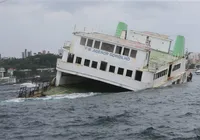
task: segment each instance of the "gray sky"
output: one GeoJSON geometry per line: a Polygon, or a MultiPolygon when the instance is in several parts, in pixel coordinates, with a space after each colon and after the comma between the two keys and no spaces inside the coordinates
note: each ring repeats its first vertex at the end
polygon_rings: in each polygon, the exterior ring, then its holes
{"type": "Polygon", "coordinates": [[[8,56],[21,57],[21,52],[26,48],[35,52],[45,50],[56,53],[60,47],[62,47],[65,41],[71,40],[74,26],[76,23],[77,29],[81,30],[85,27],[89,30],[103,31],[104,33],[108,33],[114,35],[116,27],[119,21],[123,21],[127,23],[129,29],[147,31],[151,31],[170,35],[172,39],[179,34],[185,36],[186,42],[186,47],[190,51],[195,51],[200,52],[198,44],[200,31],[200,1],[183,1],[179,0],[169,1],[138,1],[119,1],[110,0],[92,1],[58,0],[8,0],[5,2],[0,4],[0,53],[4,56],[8,56]]]}

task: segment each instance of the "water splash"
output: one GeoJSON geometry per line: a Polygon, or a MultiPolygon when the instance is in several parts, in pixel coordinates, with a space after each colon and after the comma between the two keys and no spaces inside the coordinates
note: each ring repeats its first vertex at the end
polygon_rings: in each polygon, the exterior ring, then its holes
{"type": "Polygon", "coordinates": [[[13,98],[15,99],[11,99],[7,100],[1,102],[6,103],[12,102],[15,103],[24,102],[25,100],[25,98],[13,98]]]}
{"type": "Polygon", "coordinates": [[[63,99],[67,98],[68,99],[72,99],[81,98],[93,96],[97,95],[99,93],[95,93],[92,92],[88,93],[75,93],[67,94],[53,95],[44,97],[36,98],[16,98],[3,101],[1,102],[4,103],[11,103],[9,102],[14,103],[18,103],[26,101],[35,100],[52,100],[63,99]]]}

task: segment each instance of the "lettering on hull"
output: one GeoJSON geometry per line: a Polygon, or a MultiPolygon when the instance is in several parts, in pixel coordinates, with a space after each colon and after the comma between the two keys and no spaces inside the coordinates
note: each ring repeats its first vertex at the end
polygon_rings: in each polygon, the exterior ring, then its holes
{"type": "Polygon", "coordinates": [[[87,49],[89,51],[96,53],[105,55],[120,59],[128,61],[130,61],[130,58],[128,56],[124,56],[117,54],[109,52],[107,52],[102,50],[96,49],[85,47],[85,49],[87,49]]]}

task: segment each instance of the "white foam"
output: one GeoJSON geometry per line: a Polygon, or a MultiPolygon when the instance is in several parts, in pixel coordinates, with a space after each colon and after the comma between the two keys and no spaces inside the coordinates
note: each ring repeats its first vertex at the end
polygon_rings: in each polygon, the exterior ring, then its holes
{"type": "Polygon", "coordinates": [[[71,99],[82,98],[96,95],[98,94],[96,93],[90,92],[92,93],[75,93],[69,94],[55,95],[50,96],[55,99],[59,99],[66,98],[71,99]]]}
{"type": "Polygon", "coordinates": [[[92,93],[75,93],[67,94],[53,95],[40,98],[34,98],[32,99],[41,100],[47,100],[62,99],[66,99],[64,98],[71,99],[82,98],[96,95],[99,93],[95,93],[91,92],[92,93]]]}
{"type": "Polygon", "coordinates": [[[25,100],[25,98],[13,98],[15,99],[11,99],[3,101],[4,102],[16,102],[14,103],[24,102],[25,100]]]}
{"type": "Polygon", "coordinates": [[[5,103],[13,102],[14,103],[18,103],[30,100],[52,100],[63,99],[67,98],[68,99],[72,99],[81,98],[93,96],[98,94],[99,93],[95,93],[91,92],[92,93],[73,93],[67,94],[53,95],[44,97],[32,98],[16,98],[3,101],[5,103]]]}

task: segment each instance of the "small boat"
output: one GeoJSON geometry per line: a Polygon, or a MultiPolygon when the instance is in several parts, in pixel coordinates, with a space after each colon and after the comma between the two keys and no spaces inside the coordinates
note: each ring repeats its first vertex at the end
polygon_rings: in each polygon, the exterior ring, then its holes
{"type": "Polygon", "coordinates": [[[200,70],[198,70],[196,71],[195,72],[196,75],[200,75],[200,70]]]}

